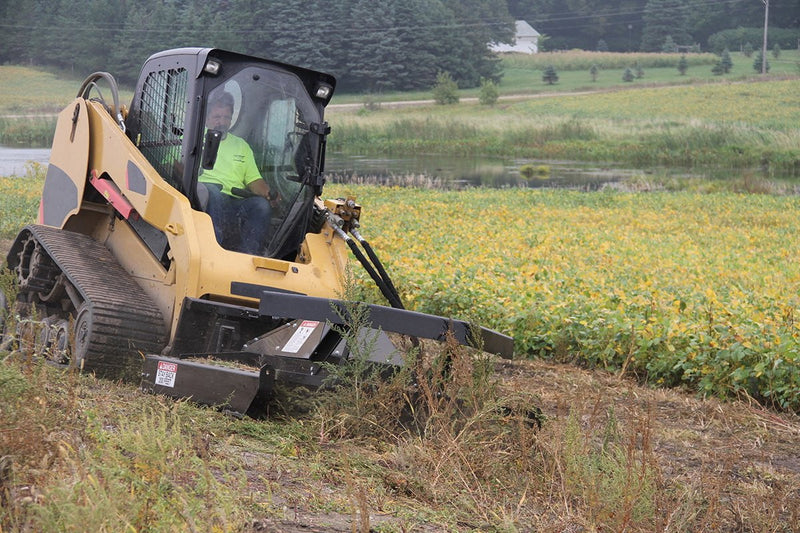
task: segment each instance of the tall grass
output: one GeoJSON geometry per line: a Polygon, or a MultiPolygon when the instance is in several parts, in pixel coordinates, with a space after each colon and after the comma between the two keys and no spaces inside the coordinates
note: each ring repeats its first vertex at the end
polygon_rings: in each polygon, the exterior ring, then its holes
{"type": "MultiPolygon", "coordinates": [[[[689,415],[667,412],[682,421],[698,417],[703,428],[683,427],[676,433],[646,410],[648,401],[621,383],[611,386],[610,397],[597,397],[600,380],[546,366],[528,370],[528,379],[558,381],[559,401],[543,416],[537,407],[546,403],[514,380],[528,367],[511,364],[497,365],[455,346],[432,349],[411,353],[409,371],[387,382],[371,380],[344,383],[338,394],[313,397],[308,415],[268,421],[227,419],[211,410],[142,394],[129,387],[74,374],[66,374],[22,354],[0,356],[0,527],[5,531],[291,531],[314,528],[342,531],[562,531],[571,530],[636,532],[746,528],[767,531],[790,531],[797,518],[797,484],[777,467],[737,462],[738,450],[722,451],[726,469],[700,460],[686,468],[680,451],[698,438],[706,442],[728,431],[715,426],[736,427],[741,440],[758,435],[761,448],[771,439],[758,416],[735,417],[715,403],[704,412],[687,400],[657,395],[659,409],[692,409],[689,415]],[[630,401],[646,407],[631,417],[630,401]]],[[[775,428],[792,429],[777,415],[769,421],[775,428]]]]}
{"type": "Polygon", "coordinates": [[[56,117],[30,117],[8,118],[0,117],[0,145],[18,147],[38,147],[47,146],[51,143],[56,124],[56,117]]]}
{"type": "Polygon", "coordinates": [[[153,397],[137,397],[137,393],[83,376],[65,373],[25,358],[15,361],[4,354],[0,360],[0,387],[2,430],[0,434],[0,456],[7,460],[6,468],[0,475],[0,528],[11,531],[230,531],[238,529],[244,520],[240,500],[244,479],[232,470],[231,465],[217,460],[194,426],[203,418],[207,424],[209,415],[180,403],[166,404],[153,397]],[[93,397],[97,403],[85,404],[85,397],[93,397]]]}

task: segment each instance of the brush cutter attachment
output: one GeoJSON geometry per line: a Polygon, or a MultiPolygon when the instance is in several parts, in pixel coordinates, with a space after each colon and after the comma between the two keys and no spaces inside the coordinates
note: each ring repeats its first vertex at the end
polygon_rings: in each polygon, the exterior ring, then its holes
{"type": "MultiPolygon", "coordinates": [[[[334,384],[329,376],[331,368],[359,356],[372,365],[377,365],[387,376],[404,364],[404,353],[394,345],[387,332],[441,341],[450,340],[507,358],[513,356],[513,339],[486,328],[476,328],[465,322],[407,310],[292,294],[263,291],[257,317],[251,317],[252,321],[266,326],[283,321],[282,325],[243,343],[238,351],[183,351],[180,357],[146,355],[142,385],[144,390],[218,406],[232,412],[257,416],[265,413],[276,383],[315,389],[334,384]]],[[[235,306],[196,300],[185,303],[178,340],[180,348],[199,348],[195,338],[187,341],[186,337],[200,326],[211,326],[215,332],[212,338],[218,341],[225,331],[234,339],[242,333],[242,329],[226,330],[232,323],[228,318],[237,312],[235,306]]]]}

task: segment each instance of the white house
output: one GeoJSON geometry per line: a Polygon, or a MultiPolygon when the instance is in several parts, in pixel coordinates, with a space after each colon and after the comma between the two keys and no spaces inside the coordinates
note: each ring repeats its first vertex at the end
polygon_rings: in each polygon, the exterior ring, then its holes
{"type": "Polygon", "coordinates": [[[541,34],[538,32],[526,22],[522,20],[518,20],[514,22],[516,26],[515,39],[515,44],[492,43],[488,46],[492,51],[502,53],[509,53],[514,52],[531,54],[538,53],[538,41],[541,34]]]}

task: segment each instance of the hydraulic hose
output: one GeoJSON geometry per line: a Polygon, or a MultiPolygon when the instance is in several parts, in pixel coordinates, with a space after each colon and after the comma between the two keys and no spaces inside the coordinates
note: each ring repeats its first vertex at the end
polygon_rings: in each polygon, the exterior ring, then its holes
{"type": "Polygon", "coordinates": [[[348,235],[342,229],[335,219],[332,215],[329,219],[334,230],[348,245],[355,256],[376,284],[383,295],[393,308],[405,309],[402,303],[396,293],[388,287],[384,279],[378,273],[360,249],[354,240],[348,235]]]}
{"type": "Polygon", "coordinates": [[[382,263],[367,240],[362,237],[356,228],[351,228],[350,232],[366,251],[373,264],[386,285],[400,304],[400,308],[404,308],[398,292],[397,291],[391,279],[382,264],[382,263]]]}
{"type": "MultiPolygon", "coordinates": [[[[100,79],[104,79],[109,85],[112,95],[114,112],[117,113],[115,117],[122,131],[126,131],[125,123],[122,114],[119,102],[119,94],[117,82],[112,75],[106,72],[96,72],[91,74],[84,80],[77,93],[77,97],[87,99],[93,87],[100,91],[95,82],[100,79]]],[[[103,99],[101,92],[100,94],[101,101],[103,99]]],[[[103,100],[104,105],[106,105],[103,100]]]]}

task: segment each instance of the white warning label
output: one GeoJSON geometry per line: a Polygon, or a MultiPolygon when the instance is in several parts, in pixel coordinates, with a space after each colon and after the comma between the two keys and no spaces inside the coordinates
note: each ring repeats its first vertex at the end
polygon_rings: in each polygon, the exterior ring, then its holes
{"type": "Polygon", "coordinates": [[[174,388],[178,366],[177,364],[163,361],[159,361],[155,382],[155,384],[172,388],[174,388]]]}
{"type": "Polygon", "coordinates": [[[304,320],[297,329],[282,349],[283,352],[290,353],[298,353],[299,351],[317,327],[319,326],[320,322],[316,321],[304,320]]]}

